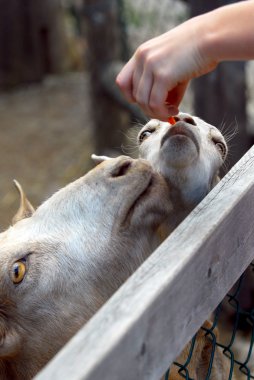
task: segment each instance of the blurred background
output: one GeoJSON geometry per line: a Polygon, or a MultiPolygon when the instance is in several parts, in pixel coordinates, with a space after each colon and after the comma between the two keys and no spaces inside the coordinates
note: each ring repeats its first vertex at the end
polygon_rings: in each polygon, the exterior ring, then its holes
{"type": "MultiPolygon", "coordinates": [[[[52,193],[70,181],[85,173],[92,165],[90,153],[117,155],[121,153],[135,155],[132,140],[137,125],[148,120],[138,108],[125,102],[114,83],[115,76],[140,43],[169,29],[190,17],[231,2],[215,0],[211,1],[148,0],[0,0],[0,150],[0,230],[8,226],[18,206],[18,198],[12,183],[13,177],[20,181],[33,204],[37,206],[52,193]]],[[[238,133],[231,143],[231,152],[228,167],[238,160],[252,143],[254,120],[254,64],[237,62],[220,65],[216,71],[198,80],[189,88],[182,105],[182,111],[191,112],[218,126],[225,125],[229,132],[238,127],[238,133]]]]}

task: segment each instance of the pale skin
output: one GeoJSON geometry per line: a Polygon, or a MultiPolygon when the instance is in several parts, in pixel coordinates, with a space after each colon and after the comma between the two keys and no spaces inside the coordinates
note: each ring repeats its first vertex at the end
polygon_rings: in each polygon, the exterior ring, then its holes
{"type": "Polygon", "coordinates": [[[116,81],[123,93],[129,101],[137,103],[148,116],[165,121],[170,116],[178,114],[180,105],[190,80],[203,75],[215,69],[220,62],[226,61],[249,60],[254,59],[254,34],[253,30],[254,14],[254,0],[249,0],[235,4],[222,7],[213,11],[191,19],[169,31],[140,45],[132,57],[118,75],[116,81]]]}

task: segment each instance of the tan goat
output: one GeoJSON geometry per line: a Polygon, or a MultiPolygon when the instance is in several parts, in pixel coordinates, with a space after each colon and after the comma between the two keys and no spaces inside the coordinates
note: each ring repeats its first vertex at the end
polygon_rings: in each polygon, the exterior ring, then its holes
{"type": "Polygon", "coordinates": [[[98,166],[83,177],[58,192],[43,204],[34,212],[23,193],[21,207],[15,218],[16,223],[6,231],[0,234],[0,380],[30,380],[70,338],[98,309],[135,270],[155,247],[154,231],[170,211],[171,204],[165,200],[168,199],[168,189],[162,177],[154,172],[149,164],[142,160],[133,160],[124,156],[108,161],[98,166]]]}

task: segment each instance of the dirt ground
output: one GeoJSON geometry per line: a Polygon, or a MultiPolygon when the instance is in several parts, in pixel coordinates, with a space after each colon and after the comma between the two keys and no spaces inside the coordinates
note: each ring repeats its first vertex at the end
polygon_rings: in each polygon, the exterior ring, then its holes
{"type": "Polygon", "coordinates": [[[71,73],[63,76],[49,77],[41,84],[36,84],[21,88],[10,93],[0,94],[0,129],[1,133],[0,146],[0,231],[9,225],[18,207],[18,196],[12,182],[14,178],[21,183],[32,203],[37,206],[55,191],[67,183],[85,173],[92,165],[90,158],[93,148],[91,129],[91,121],[89,113],[88,79],[85,73],[71,73]]]}

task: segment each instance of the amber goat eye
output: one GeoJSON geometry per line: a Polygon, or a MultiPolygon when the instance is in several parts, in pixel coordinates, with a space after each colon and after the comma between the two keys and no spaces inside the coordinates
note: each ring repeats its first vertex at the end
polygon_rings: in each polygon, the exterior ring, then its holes
{"type": "Polygon", "coordinates": [[[18,261],[13,264],[11,271],[11,278],[13,283],[15,284],[19,284],[23,279],[25,275],[26,271],[26,264],[25,260],[21,260],[23,261],[18,261]]]}

